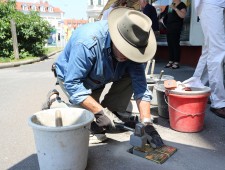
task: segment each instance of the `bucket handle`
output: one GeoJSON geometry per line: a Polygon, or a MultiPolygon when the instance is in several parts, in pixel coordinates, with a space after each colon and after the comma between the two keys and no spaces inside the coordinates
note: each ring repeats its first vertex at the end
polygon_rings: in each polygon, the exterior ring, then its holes
{"type": "Polygon", "coordinates": [[[190,116],[194,117],[202,114],[204,113],[201,113],[189,114],[178,110],[169,104],[166,98],[166,94],[164,94],[164,99],[167,105],[176,111],[179,112],[184,115],[189,116],[190,116]]]}

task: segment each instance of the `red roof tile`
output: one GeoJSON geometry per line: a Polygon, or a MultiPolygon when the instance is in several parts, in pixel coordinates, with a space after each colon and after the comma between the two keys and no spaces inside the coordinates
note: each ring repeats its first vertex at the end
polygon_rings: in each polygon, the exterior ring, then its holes
{"type": "MultiPolygon", "coordinates": [[[[46,1],[44,3],[42,0],[39,2],[34,3],[30,2],[16,2],[16,9],[20,11],[22,11],[22,5],[27,5],[28,9],[29,12],[31,10],[31,6],[34,5],[36,6],[36,10],[39,11],[40,11],[40,7],[42,6],[46,8],[51,7],[53,8],[53,12],[58,13],[64,13],[60,8],[56,7],[55,7],[51,5],[46,1]]],[[[47,8],[45,12],[49,12],[47,8]]]]}
{"type": "Polygon", "coordinates": [[[85,24],[88,23],[88,20],[82,20],[68,19],[64,19],[64,25],[68,25],[67,26],[69,25],[74,28],[75,28],[79,25],[85,24]]]}

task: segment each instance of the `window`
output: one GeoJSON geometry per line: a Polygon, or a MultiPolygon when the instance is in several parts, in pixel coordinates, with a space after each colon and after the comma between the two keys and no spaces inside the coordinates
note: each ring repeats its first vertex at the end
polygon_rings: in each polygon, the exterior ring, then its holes
{"type": "Polygon", "coordinates": [[[90,5],[94,5],[93,2],[93,0],[90,0],[90,5]]]}
{"type": "Polygon", "coordinates": [[[37,6],[33,5],[31,6],[31,10],[36,11],[36,7],[37,6]]]}
{"type": "Polygon", "coordinates": [[[48,7],[48,12],[53,12],[53,8],[52,7],[48,7]]]}
{"type": "Polygon", "coordinates": [[[101,5],[101,0],[98,0],[98,5],[101,5]]]}
{"type": "Polygon", "coordinates": [[[25,4],[22,5],[22,10],[24,11],[28,11],[28,6],[25,4]]]}
{"type": "Polygon", "coordinates": [[[41,12],[45,12],[45,7],[44,6],[40,6],[40,10],[41,12]]]}

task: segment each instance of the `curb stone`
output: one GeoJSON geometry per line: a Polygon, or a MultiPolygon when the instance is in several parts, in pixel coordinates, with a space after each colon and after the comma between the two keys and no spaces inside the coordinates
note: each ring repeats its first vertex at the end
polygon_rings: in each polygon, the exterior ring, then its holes
{"type": "Polygon", "coordinates": [[[41,61],[46,59],[62,51],[63,50],[58,50],[60,51],[56,51],[44,56],[36,58],[37,59],[25,60],[27,61],[22,61],[7,63],[0,63],[0,69],[8,68],[13,67],[17,67],[21,65],[29,64],[41,61]]]}

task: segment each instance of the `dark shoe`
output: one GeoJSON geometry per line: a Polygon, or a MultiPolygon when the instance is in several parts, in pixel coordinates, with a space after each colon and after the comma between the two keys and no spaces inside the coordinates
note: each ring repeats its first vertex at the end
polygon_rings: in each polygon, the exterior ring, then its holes
{"type": "Polygon", "coordinates": [[[111,113],[114,113],[122,122],[126,122],[134,119],[136,117],[134,116],[133,116],[131,112],[126,112],[128,111],[124,112],[120,112],[114,111],[111,113]]]}
{"type": "Polygon", "coordinates": [[[164,67],[164,68],[168,68],[172,67],[173,63],[173,61],[169,61],[164,67]]]}
{"type": "Polygon", "coordinates": [[[214,108],[210,107],[210,110],[215,114],[220,117],[225,118],[225,107],[221,108],[214,108]]]}
{"type": "Polygon", "coordinates": [[[140,123],[139,120],[138,116],[134,116],[129,119],[130,120],[125,121],[124,125],[130,128],[135,129],[136,124],[140,123]]]}
{"type": "Polygon", "coordinates": [[[47,99],[46,100],[44,104],[43,102],[42,109],[43,110],[50,109],[51,104],[56,100],[59,100],[61,98],[59,97],[58,97],[52,100],[50,100],[50,97],[54,94],[59,95],[59,92],[55,89],[51,90],[50,90],[47,95],[47,99]]]}
{"type": "Polygon", "coordinates": [[[180,68],[179,63],[175,62],[173,63],[171,68],[174,69],[176,69],[180,68]]]}

